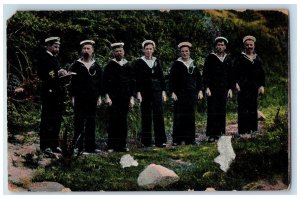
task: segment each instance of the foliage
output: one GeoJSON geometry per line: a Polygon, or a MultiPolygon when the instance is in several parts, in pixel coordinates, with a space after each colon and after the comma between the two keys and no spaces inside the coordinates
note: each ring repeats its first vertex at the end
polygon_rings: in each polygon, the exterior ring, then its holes
{"type": "Polygon", "coordinates": [[[40,116],[39,112],[40,104],[35,103],[30,100],[21,100],[17,101],[12,99],[9,99],[7,103],[7,112],[8,128],[10,133],[13,134],[19,133],[20,131],[23,132],[34,130],[37,130],[39,127],[40,116]]]}
{"type": "MultiPolygon", "coordinates": [[[[136,183],[138,173],[148,164],[153,162],[173,169],[182,178],[179,182],[165,189],[161,188],[156,190],[203,190],[207,187],[214,187],[219,190],[241,189],[243,184],[261,177],[271,178],[275,173],[286,177],[287,165],[287,141],[289,86],[288,76],[289,70],[289,42],[288,16],[278,11],[261,11],[247,10],[243,11],[229,10],[172,10],[168,12],[163,12],[156,10],[143,11],[139,10],[101,11],[92,10],[90,11],[19,11],[7,21],[7,117],[9,134],[30,130],[38,131],[40,117],[39,86],[39,81],[36,75],[36,61],[42,48],[44,48],[44,39],[50,36],[60,36],[62,44],[59,57],[63,67],[67,69],[80,55],[79,42],[85,39],[92,39],[96,41],[95,52],[95,57],[98,63],[103,67],[111,57],[110,43],[121,41],[125,42],[126,59],[133,61],[141,55],[141,42],[146,39],[153,39],[157,45],[155,56],[160,58],[167,81],[170,67],[173,61],[178,58],[177,44],[182,41],[189,41],[193,43],[192,57],[198,67],[202,70],[205,58],[214,48],[213,41],[216,36],[226,36],[229,40],[228,51],[233,57],[242,50],[242,37],[251,34],[257,38],[256,51],[263,61],[266,74],[266,95],[259,97],[259,110],[263,111],[267,118],[264,123],[266,132],[255,139],[237,141],[233,143],[237,157],[230,170],[226,173],[221,172],[217,165],[213,163],[213,159],[216,155],[216,144],[204,144],[199,147],[191,146],[145,151],[140,149],[135,149],[130,153],[140,162],[138,167],[122,169],[118,163],[122,153],[110,154],[106,156],[82,156],[70,163],[69,168],[62,168],[59,161],[45,168],[39,168],[35,181],[52,180],[60,182],[73,190],[93,191],[106,190],[141,190],[136,183]],[[26,95],[17,96],[15,90],[18,86],[26,89],[26,95]],[[179,159],[188,163],[181,165],[173,161],[179,159]]],[[[97,111],[97,135],[98,146],[104,144],[107,138],[107,125],[106,108],[103,104],[97,111]]],[[[70,105],[70,100],[66,100],[67,107],[64,117],[61,134],[62,142],[70,140],[73,134],[73,111],[70,105]]],[[[138,143],[140,126],[140,111],[137,105],[129,114],[129,140],[138,143]]],[[[196,125],[197,131],[204,131],[206,123],[206,101],[202,100],[197,106],[196,117],[196,125]]],[[[173,103],[169,99],[164,107],[166,131],[169,136],[172,132],[173,103]]],[[[233,99],[227,102],[227,123],[236,123],[237,115],[236,92],[233,99]]]]}
{"type": "MultiPolygon", "coordinates": [[[[82,156],[71,164],[69,168],[62,168],[59,162],[55,162],[45,168],[39,167],[33,181],[56,181],[68,187],[73,191],[144,191],[145,189],[138,187],[137,180],[139,173],[148,165],[152,163],[161,165],[173,170],[180,178],[179,182],[164,188],[160,187],[152,189],[154,191],[186,191],[190,189],[197,191],[202,191],[209,187],[213,187],[217,190],[242,190],[245,185],[256,180],[265,179],[272,181],[275,176],[282,176],[287,184],[287,139],[286,132],[279,127],[254,139],[237,140],[233,142],[233,147],[237,156],[227,173],[220,170],[218,164],[214,163],[214,158],[218,155],[216,143],[204,143],[199,146],[183,146],[166,148],[142,149],[136,149],[129,152],[139,164],[137,167],[122,168],[119,162],[121,157],[125,153],[98,154],[86,156],[82,156]]],[[[286,118],[282,115],[282,119],[286,118]]]]}
{"type": "Polygon", "coordinates": [[[121,41],[125,42],[125,48],[128,60],[133,60],[140,55],[141,49],[141,44],[144,39],[153,39],[157,44],[156,54],[162,61],[164,69],[167,73],[172,62],[177,56],[176,46],[180,41],[188,40],[192,42],[194,47],[193,56],[196,60],[197,65],[201,67],[207,54],[213,49],[213,39],[217,36],[222,35],[228,37],[230,42],[229,51],[235,54],[241,50],[241,40],[244,35],[251,34],[255,35],[258,41],[257,50],[262,57],[266,64],[266,69],[275,69],[285,75],[287,74],[287,59],[288,53],[287,49],[288,37],[288,17],[280,12],[272,11],[259,11],[247,10],[243,12],[220,10],[172,10],[169,12],[160,12],[155,10],[143,11],[122,11],[19,11],[11,18],[8,21],[7,35],[9,74],[12,67],[19,70],[20,73],[33,65],[45,38],[51,35],[61,36],[62,40],[61,52],[60,57],[63,65],[70,64],[79,57],[79,42],[84,39],[90,38],[96,40],[96,57],[101,64],[105,64],[111,55],[110,51],[109,44],[113,42],[121,41]],[[277,59],[275,62],[273,58],[277,59]]]}
{"type": "Polygon", "coordinates": [[[280,114],[278,112],[271,126],[267,128],[263,135],[258,135],[254,138],[246,140],[239,140],[233,143],[233,146],[237,155],[237,156],[229,172],[241,171],[239,174],[241,178],[251,180],[257,179],[259,177],[272,179],[275,173],[280,173],[284,179],[285,182],[289,184],[288,163],[289,154],[288,149],[288,135],[290,132],[288,128],[287,112],[280,114]],[[243,171],[252,171],[250,172],[241,172],[243,171]]]}

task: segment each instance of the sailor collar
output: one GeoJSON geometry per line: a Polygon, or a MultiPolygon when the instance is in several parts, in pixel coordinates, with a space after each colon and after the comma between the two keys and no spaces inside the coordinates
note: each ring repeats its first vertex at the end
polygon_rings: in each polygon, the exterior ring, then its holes
{"type": "Polygon", "coordinates": [[[195,68],[194,61],[193,59],[189,58],[190,59],[186,62],[185,63],[182,59],[182,57],[181,57],[177,59],[177,61],[181,62],[186,66],[187,70],[187,71],[189,74],[193,74],[195,68]]]}
{"type": "Polygon", "coordinates": [[[150,67],[148,68],[153,68],[155,65],[156,57],[151,57],[151,59],[146,59],[145,56],[142,56],[141,59],[150,67]]]}
{"type": "Polygon", "coordinates": [[[187,62],[183,61],[182,58],[183,57],[181,57],[176,60],[180,62],[181,62],[188,68],[192,67],[195,68],[194,63],[193,65],[194,60],[190,58],[187,62]]]}
{"type": "Polygon", "coordinates": [[[89,69],[91,68],[91,67],[95,62],[94,58],[93,60],[92,58],[91,62],[87,63],[82,61],[84,60],[81,58],[77,60],[79,62],[83,64],[87,69],[90,76],[94,76],[96,73],[96,69],[93,74],[91,74],[89,69]]]}
{"type": "Polygon", "coordinates": [[[224,62],[225,59],[227,55],[228,54],[224,53],[224,56],[219,56],[214,52],[212,53],[210,53],[216,56],[221,62],[224,62]]]}
{"type": "Polygon", "coordinates": [[[125,65],[125,64],[129,62],[127,60],[123,58],[123,59],[120,60],[122,61],[118,61],[114,58],[115,59],[111,59],[120,65],[121,66],[125,65]]]}
{"type": "Polygon", "coordinates": [[[84,62],[82,58],[78,59],[77,61],[83,64],[88,68],[90,68],[90,66],[92,66],[95,62],[94,58],[93,60],[92,58],[91,62],[88,63],[84,62]]]}
{"type": "Polygon", "coordinates": [[[244,52],[242,52],[242,55],[252,63],[253,63],[257,56],[256,52],[255,54],[254,52],[253,56],[249,56],[244,52]]]}
{"type": "Polygon", "coordinates": [[[46,51],[49,55],[54,56],[50,51],[46,50],[46,51]]]}

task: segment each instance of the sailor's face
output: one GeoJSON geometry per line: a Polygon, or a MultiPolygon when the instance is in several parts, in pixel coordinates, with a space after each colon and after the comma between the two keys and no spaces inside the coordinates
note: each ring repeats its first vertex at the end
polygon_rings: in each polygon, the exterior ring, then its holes
{"type": "Polygon", "coordinates": [[[246,40],[244,43],[244,45],[246,53],[253,53],[255,48],[255,44],[254,41],[250,40],[246,40]]]}
{"type": "Polygon", "coordinates": [[[182,47],[180,50],[180,54],[183,60],[186,60],[190,58],[190,51],[189,47],[182,47]]]}
{"type": "Polygon", "coordinates": [[[217,43],[216,48],[217,52],[222,53],[224,53],[226,49],[226,45],[225,45],[224,41],[221,41],[217,43]]]}
{"type": "Polygon", "coordinates": [[[82,53],[84,57],[88,57],[92,56],[92,55],[94,51],[93,46],[89,44],[85,45],[82,47],[82,53]]]}
{"type": "Polygon", "coordinates": [[[60,44],[54,43],[53,45],[49,46],[48,50],[55,56],[59,54],[60,44]]]}
{"type": "Polygon", "coordinates": [[[124,49],[122,48],[116,48],[113,50],[113,54],[117,61],[118,60],[119,61],[124,57],[125,53],[124,49]]]}
{"type": "Polygon", "coordinates": [[[144,47],[144,51],[145,57],[150,58],[151,58],[154,51],[154,46],[151,44],[149,44],[144,47]]]}

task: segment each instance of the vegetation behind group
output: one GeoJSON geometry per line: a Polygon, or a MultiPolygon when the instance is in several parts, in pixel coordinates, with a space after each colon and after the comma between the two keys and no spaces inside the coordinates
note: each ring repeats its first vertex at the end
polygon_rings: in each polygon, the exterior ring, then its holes
{"type": "MultiPolygon", "coordinates": [[[[157,46],[154,55],[160,59],[167,82],[171,64],[179,56],[177,45],[183,41],[189,41],[193,45],[191,57],[195,60],[197,66],[202,71],[205,57],[214,50],[214,39],[218,36],[223,36],[230,40],[226,50],[233,58],[243,49],[242,38],[246,35],[252,35],[256,37],[256,51],[263,61],[263,67],[266,73],[266,80],[265,95],[259,97],[259,109],[266,115],[267,119],[263,124],[268,136],[252,141],[257,144],[249,146],[249,143],[238,142],[234,144],[235,150],[240,153],[239,158],[243,159],[245,168],[252,165],[256,169],[251,175],[254,179],[263,172],[267,175],[282,174],[287,182],[287,152],[289,104],[289,15],[280,11],[248,10],[241,11],[233,10],[132,10],[105,11],[92,10],[88,11],[17,11],[7,22],[7,67],[7,122],[9,140],[15,135],[30,131],[39,131],[40,113],[40,81],[36,75],[37,59],[44,46],[44,39],[50,36],[59,36],[61,40],[61,46],[59,58],[63,68],[68,69],[72,63],[80,57],[80,41],[87,39],[95,40],[95,59],[104,68],[111,55],[110,43],[121,41],[125,43],[125,58],[132,62],[142,55],[142,48],[141,43],[146,39],[154,40],[157,46]],[[272,161],[283,154],[284,163],[276,167],[272,161]],[[255,162],[257,156],[264,160],[258,164],[247,164],[250,160],[255,162]],[[18,88],[23,88],[24,92],[14,92],[18,88]],[[265,167],[266,163],[271,167],[265,167]],[[271,168],[271,172],[265,172],[271,168]]],[[[192,188],[196,183],[199,189],[204,188],[209,181],[221,189],[230,189],[248,179],[243,172],[239,172],[239,181],[235,181],[228,176],[220,175],[212,174],[211,181],[192,180],[198,177],[189,178],[193,175],[187,175],[187,179],[171,188],[182,190],[188,187],[192,188]]],[[[140,130],[140,111],[138,105],[130,111],[128,120],[129,130],[129,138],[133,140],[138,139],[140,130]]],[[[104,143],[107,137],[106,128],[106,106],[102,105],[98,110],[97,119],[97,142],[104,143]]],[[[206,119],[206,100],[202,100],[197,104],[196,119],[197,132],[205,133],[206,119]]],[[[64,116],[62,131],[73,133],[73,110],[70,104],[70,99],[66,95],[66,109],[64,116]]],[[[236,92],[233,98],[227,101],[227,124],[235,124],[237,120],[236,92]]],[[[172,134],[172,101],[168,100],[164,105],[165,121],[167,134],[172,134]]],[[[200,175],[211,163],[205,163],[205,157],[200,164],[196,164],[189,172],[200,175]]],[[[188,153],[182,156],[188,155],[192,159],[203,155],[203,148],[197,149],[187,146],[188,153]],[[190,153],[194,150],[201,150],[197,153],[190,153]]],[[[128,187],[123,184],[115,184],[113,189],[137,190],[137,187],[128,187]]],[[[143,165],[154,158],[161,159],[172,156],[173,151],[172,153],[155,155],[147,160],[143,165]]],[[[106,186],[113,186],[108,183],[104,187],[88,184],[85,190],[106,189],[106,186]]],[[[215,147],[207,155],[212,158],[217,151],[215,147]]],[[[73,184],[75,190],[80,190],[80,180],[78,186],[73,184]]],[[[232,166],[240,169],[241,164],[232,166]]],[[[84,158],[80,164],[84,168],[84,158]]],[[[186,168],[180,168],[179,174],[186,168]]],[[[136,152],[138,157],[144,155],[136,152]]],[[[125,180],[130,173],[123,176],[125,180]]],[[[110,173],[112,178],[115,173],[110,173]]],[[[106,175],[103,171],[101,175],[106,175]]]]}

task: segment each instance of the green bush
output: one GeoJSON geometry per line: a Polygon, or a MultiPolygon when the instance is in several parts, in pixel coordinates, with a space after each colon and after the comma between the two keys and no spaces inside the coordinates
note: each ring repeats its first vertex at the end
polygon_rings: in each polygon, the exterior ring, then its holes
{"type": "Polygon", "coordinates": [[[15,100],[11,98],[8,98],[7,105],[7,122],[8,132],[12,134],[17,134],[21,132],[31,131],[35,131],[39,129],[40,117],[40,104],[32,101],[30,100],[15,100]]]}

